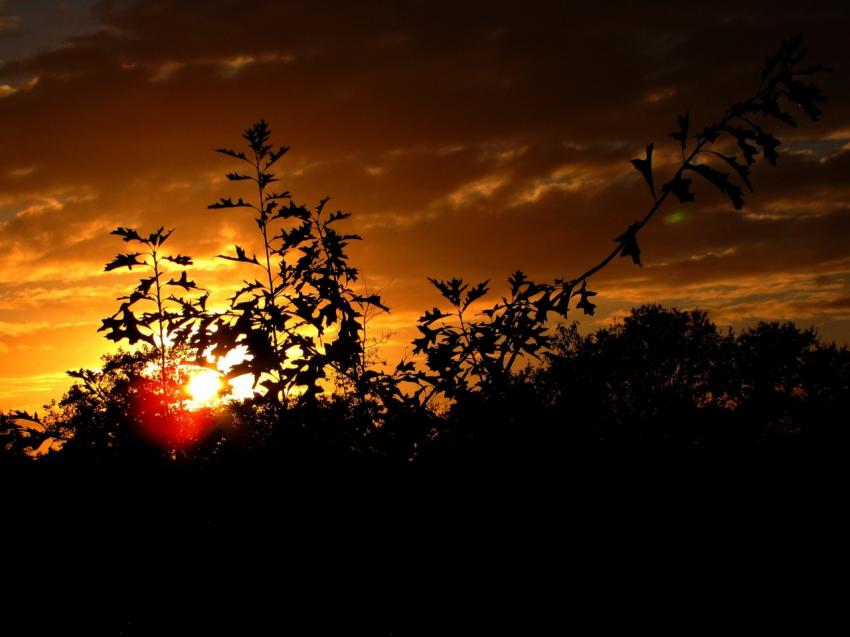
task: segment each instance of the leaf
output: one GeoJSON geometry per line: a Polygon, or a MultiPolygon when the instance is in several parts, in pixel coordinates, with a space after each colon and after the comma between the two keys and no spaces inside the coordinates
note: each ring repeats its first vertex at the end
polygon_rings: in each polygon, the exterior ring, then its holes
{"type": "Polygon", "coordinates": [[[417,329],[424,334],[423,336],[412,341],[414,345],[414,354],[420,353],[426,350],[431,344],[435,343],[438,332],[438,330],[433,330],[425,325],[418,325],[417,329]]]}
{"type": "Polygon", "coordinates": [[[104,271],[110,271],[118,268],[125,267],[131,270],[133,266],[142,266],[147,265],[144,261],[140,261],[136,258],[142,253],[132,253],[128,254],[118,254],[113,260],[106,264],[104,271]]]}
{"type": "Polygon", "coordinates": [[[469,307],[472,303],[481,298],[488,292],[489,279],[470,289],[465,296],[462,308],[464,310],[469,307]]]}
{"type": "Polygon", "coordinates": [[[536,311],[536,321],[541,324],[545,324],[548,318],[548,313],[554,309],[554,300],[550,296],[554,288],[548,287],[546,293],[541,296],[534,304],[536,311]]]}
{"type": "Polygon", "coordinates": [[[289,146],[281,146],[277,151],[273,151],[269,154],[269,158],[267,162],[264,167],[264,169],[268,169],[270,167],[275,163],[289,150],[289,146]]]}
{"type": "Polygon", "coordinates": [[[739,164],[735,156],[727,156],[715,151],[707,151],[722,159],[736,171],[752,193],[753,189],[749,179],[750,170],[748,166],[739,164]]]}
{"type": "Polygon", "coordinates": [[[157,278],[156,276],[141,279],[139,283],[135,289],[143,295],[147,296],[150,290],[155,283],[157,278]]]}
{"type": "Polygon", "coordinates": [[[239,152],[229,149],[221,148],[217,148],[219,149],[215,149],[215,152],[221,153],[232,157],[246,161],[249,161],[245,154],[243,152],[239,152]]]}
{"type": "Polygon", "coordinates": [[[288,199],[292,197],[288,190],[280,193],[272,193],[267,196],[267,200],[288,199]]]}
{"type": "Polygon", "coordinates": [[[134,290],[130,296],[126,296],[118,297],[119,300],[128,300],[128,305],[132,305],[141,300],[154,300],[151,296],[138,290],[134,290]]]}
{"type": "Polygon", "coordinates": [[[630,256],[635,264],[642,267],[640,256],[640,249],[637,242],[636,236],[641,227],[640,221],[636,221],[621,235],[613,240],[622,243],[622,248],[620,254],[621,257],[630,256]]]}
{"type": "Polygon", "coordinates": [[[248,207],[252,207],[250,203],[245,202],[241,197],[234,203],[231,198],[220,198],[220,201],[216,203],[208,205],[208,209],[220,209],[231,208],[248,207]]]}
{"type": "Polygon", "coordinates": [[[165,285],[179,286],[187,290],[193,289],[197,289],[197,286],[194,281],[189,281],[187,278],[187,273],[183,271],[179,280],[170,279],[165,285]]]}
{"type": "Polygon", "coordinates": [[[461,294],[468,286],[460,279],[454,278],[449,281],[443,281],[428,277],[428,281],[432,283],[440,292],[442,296],[455,306],[460,306],[461,302],[461,294]]]}
{"type": "Polygon", "coordinates": [[[351,213],[339,211],[330,214],[324,225],[329,225],[334,222],[340,220],[347,219],[351,217],[351,213]]]}
{"type": "Polygon", "coordinates": [[[652,156],[654,145],[651,143],[646,146],[646,155],[645,159],[640,159],[636,158],[631,160],[632,165],[642,174],[651,191],[653,198],[657,200],[653,177],[652,166],[652,156]]]}
{"type": "Polygon", "coordinates": [[[423,325],[429,325],[438,320],[452,316],[448,313],[444,313],[436,307],[431,311],[425,311],[422,317],[418,318],[418,322],[423,325]]]}
{"type": "Polygon", "coordinates": [[[569,310],[569,300],[572,295],[573,287],[572,283],[556,279],[556,282],[561,288],[556,294],[555,298],[553,300],[553,310],[562,316],[566,317],[569,310]]]}
{"type": "Polygon", "coordinates": [[[670,133],[671,137],[672,137],[680,142],[682,152],[684,155],[687,143],[687,138],[689,127],[689,111],[683,116],[678,116],[679,131],[677,132],[670,133]]]}
{"type": "Polygon", "coordinates": [[[185,266],[192,265],[192,258],[188,256],[180,255],[179,254],[174,256],[164,256],[163,259],[174,263],[180,265],[185,266]]]}
{"type": "Polygon", "coordinates": [[[777,150],[777,148],[781,145],[781,141],[771,134],[758,127],[755,128],[756,136],[755,141],[762,147],[762,151],[765,158],[770,164],[775,166],[779,156],[777,150]]]}
{"type": "Polygon", "coordinates": [[[705,164],[690,164],[686,167],[695,172],[703,177],[714,185],[724,194],[728,196],[736,210],[740,210],[743,206],[743,198],[741,189],[735,184],[729,181],[729,174],[717,170],[705,164]]]}
{"type": "Polygon", "coordinates": [[[133,313],[129,309],[128,305],[123,305],[119,312],[122,316],[119,320],[114,317],[106,319],[102,319],[102,325],[97,331],[107,331],[106,338],[113,341],[118,342],[125,339],[132,345],[139,341],[145,342],[151,345],[155,345],[155,341],[151,335],[146,335],[139,330],[140,323],[133,313]]]}
{"type": "Polygon", "coordinates": [[[512,296],[516,296],[520,288],[528,284],[528,280],[525,274],[521,271],[517,270],[509,277],[508,281],[511,286],[511,292],[512,296]]]}
{"type": "Polygon", "coordinates": [[[765,100],[761,105],[761,111],[764,115],[771,116],[779,120],[793,128],[797,127],[796,121],[792,117],[792,116],[780,108],[777,98],[773,97],[774,98],[765,100]]]}
{"type": "Polygon", "coordinates": [[[255,178],[251,176],[234,172],[225,174],[229,181],[255,180],[255,178]]]}
{"type": "Polygon", "coordinates": [[[262,172],[258,176],[257,181],[261,188],[265,188],[268,184],[279,181],[274,175],[267,173],[262,172]]]}
{"type": "Polygon", "coordinates": [[[573,293],[573,296],[579,295],[579,302],[575,304],[577,308],[581,308],[587,315],[592,316],[596,309],[596,305],[590,302],[590,296],[596,296],[596,292],[592,292],[587,289],[587,281],[581,281],[581,289],[573,293]]]}
{"type": "Polygon", "coordinates": [[[718,125],[717,124],[705,127],[702,132],[698,136],[699,138],[712,143],[718,139],[720,132],[718,125]]]}
{"type": "Polygon", "coordinates": [[[381,302],[380,296],[376,294],[373,294],[368,296],[364,296],[356,295],[352,297],[352,302],[359,303],[373,306],[379,308],[389,313],[390,311],[389,307],[388,307],[381,302]]]}
{"type": "MultiPolygon", "coordinates": [[[[757,132],[740,127],[734,127],[728,126],[724,129],[736,138],[739,147],[743,153],[747,165],[752,165],[755,160],[755,156],[758,152],[757,148],[748,142],[757,139],[757,132]]],[[[756,131],[761,130],[756,128],[756,131]]]]}
{"type": "Polygon", "coordinates": [[[147,242],[154,247],[157,247],[165,243],[165,242],[171,235],[174,231],[173,228],[166,233],[164,233],[164,228],[160,227],[149,235],[147,242]]]}
{"type": "Polygon", "coordinates": [[[589,298],[597,295],[597,293],[586,289],[587,282],[583,281],[582,286],[577,292],[573,293],[573,296],[580,295],[580,300],[575,307],[582,309],[586,315],[593,315],[595,311],[596,305],[590,302],[589,298]]]}
{"type": "Polygon", "coordinates": [[[812,121],[817,121],[819,117],[822,113],[815,103],[825,101],[825,97],[820,89],[814,85],[798,81],[793,79],[786,81],[787,93],[787,98],[802,108],[812,121]]]}
{"type": "Polygon", "coordinates": [[[695,199],[694,194],[690,191],[691,179],[684,178],[680,175],[678,175],[664,186],[665,190],[668,190],[674,194],[681,203],[693,202],[695,199]]]}
{"type": "Polygon", "coordinates": [[[266,120],[261,120],[243,133],[243,138],[247,140],[252,151],[260,157],[265,157],[271,149],[271,146],[267,144],[271,134],[271,131],[266,120]]]}
{"type": "Polygon", "coordinates": [[[396,366],[396,371],[400,373],[413,372],[415,369],[415,364],[411,361],[400,361],[396,366]]]}
{"type": "Polygon", "coordinates": [[[135,241],[140,242],[145,242],[135,229],[128,228],[118,227],[109,234],[117,235],[121,236],[125,242],[135,241]]]}
{"type": "Polygon", "coordinates": [[[255,255],[249,259],[247,256],[245,250],[238,245],[234,245],[236,253],[235,257],[219,254],[218,257],[223,259],[240,262],[252,263],[258,265],[260,265],[255,255]]]}
{"type": "Polygon", "coordinates": [[[310,212],[306,207],[295,204],[291,199],[288,206],[281,206],[279,210],[271,217],[272,219],[283,218],[283,219],[296,218],[303,221],[308,221],[310,217],[310,212]]]}

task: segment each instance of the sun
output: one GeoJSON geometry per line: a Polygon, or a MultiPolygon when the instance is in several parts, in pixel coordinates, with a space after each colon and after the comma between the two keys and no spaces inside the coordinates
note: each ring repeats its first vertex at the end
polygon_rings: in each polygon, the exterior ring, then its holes
{"type": "Polygon", "coordinates": [[[205,405],[213,402],[217,398],[222,386],[219,373],[217,371],[209,369],[203,369],[199,371],[194,372],[186,386],[187,391],[194,403],[198,405],[205,405]]]}

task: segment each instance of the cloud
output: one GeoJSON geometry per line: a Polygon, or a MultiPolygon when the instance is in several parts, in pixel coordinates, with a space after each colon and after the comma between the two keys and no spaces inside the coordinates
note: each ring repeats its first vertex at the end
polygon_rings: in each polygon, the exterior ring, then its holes
{"type": "Polygon", "coordinates": [[[29,91],[37,85],[40,79],[39,76],[34,76],[24,81],[22,81],[14,85],[6,83],[0,84],[0,99],[8,98],[22,91],[29,91]]]}
{"type": "Polygon", "coordinates": [[[16,31],[20,27],[21,23],[21,18],[17,16],[4,15],[0,14],[0,33],[7,33],[11,31],[16,31]]]}
{"type": "Polygon", "coordinates": [[[464,185],[448,194],[448,200],[453,207],[457,208],[470,205],[483,199],[489,199],[507,183],[509,179],[506,175],[493,174],[485,176],[464,185]]]}
{"type": "MultiPolygon", "coordinates": [[[[844,44],[850,20],[843,2],[823,3],[805,10],[769,2],[702,4],[677,13],[662,4],[537,2],[531,7],[508,2],[353,4],[195,0],[152,2],[108,0],[74,13],[65,30],[23,14],[16,33],[0,32],[0,146],[11,151],[0,154],[0,321],[10,324],[61,323],[70,312],[91,327],[68,328],[88,350],[88,365],[107,346],[94,331],[135,276],[102,272],[104,263],[123,246],[107,233],[115,226],[176,227],[172,247],[196,258],[199,282],[212,288],[220,301],[247,273],[214,257],[236,242],[256,252],[253,222],[248,214],[208,211],[206,205],[222,196],[251,194],[222,177],[235,167],[213,149],[241,144],[240,131],[261,117],[271,122],[275,140],[293,147],[280,162],[282,185],[306,205],[332,195],[331,205],[354,213],[347,227],[366,239],[351,246],[351,257],[392,306],[393,353],[399,354],[417,312],[438,302],[425,276],[497,281],[518,267],[541,279],[578,274],[610,252],[616,236],[652,206],[647,188],[628,161],[655,140],[659,184],[676,162],[676,146],[668,137],[677,116],[690,107],[694,127],[718,117],[729,103],[751,93],[763,57],[792,32],[803,31],[814,57],[838,69],[850,67],[850,52],[844,44]]],[[[737,213],[707,184],[696,184],[698,205],[668,205],[641,234],[643,270],[619,258],[594,282],[607,315],[647,301],[700,304],[731,320],[782,315],[837,326],[847,294],[850,169],[850,86],[838,71],[822,79],[829,98],[822,123],[784,131],[779,167],[757,165],[745,210],[737,213]]],[[[81,351],[51,335],[54,359],[34,357],[32,374],[60,372],[81,351]]],[[[0,353],[0,376],[23,377],[14,347],[37,345],[17,335],[2,340],[10,350],[0,353]]]]}

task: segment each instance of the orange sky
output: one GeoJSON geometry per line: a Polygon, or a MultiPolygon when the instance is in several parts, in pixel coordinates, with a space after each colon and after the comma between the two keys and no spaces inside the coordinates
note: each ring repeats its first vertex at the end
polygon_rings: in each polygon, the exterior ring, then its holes
{"type": "Polygon", "coordinates": [[[776,169],[758,163],[753,178],[756,191],[739,213],[700,183],[695,206],[668,205],[642,233],[643,270],[620,258],[592,281],[599,307],[594,318],[573,314],[586,329],[605,323],[642,302],[708,309],[717,323],[739,327],[761,319],[789,319],[817,326],[826,339],[850,340],[850,47],[850,11],[845,3],[712,3],[710,8],[660,2],[642,10],[625,3],[502,3],[378,2],[118,1],[0,1],[0,409],[36,407],[69,387],[64,370],[95,366],[110,345],[96,330],[134,279],[133,274],[103,273],[103,264],[124,246],[108,232],[119,224],[148,231],[160,225],[177,227],[171,244],[198,261],[192,276],[223,301],[244,272],[235,264],[213,258],[234,242],[252,246],[251,218],[205,209],[217,196],[246,194],[222,178],[233,166],[213,148],[239,145],[241,130],[262,117],[271,122],[275,142],[293,147],[280,164],[284,185],[301,204],[331,195],[331,205],[354,213],[349,228],[366,239],[350,251],[354,262],[394,311],[375,327],[394,331],[385,355],[396,359],[411,338],[416,316],[439,302],[425,277],[504,280],[517,267],[539,279],[574,276],[610,251],[613,239],[648,208],[646,187],[628,162],[654,140],[661,160],[672,155],[675,117],[689,108],[696,128],[753,91],[762,59],[795,31],[805,35],[813,59],[836,69],[820,82],[829,97],[822,122],[780,132],[784,152],[776,169]]]}

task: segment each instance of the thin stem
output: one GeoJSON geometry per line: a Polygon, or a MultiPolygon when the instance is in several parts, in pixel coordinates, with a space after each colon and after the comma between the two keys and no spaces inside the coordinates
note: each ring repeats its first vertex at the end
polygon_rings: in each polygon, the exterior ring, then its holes
{"type": "MultiPolygon", "coordinates": [[[[261,181],[262,172],[260,166],[260,157],[257,153],[255,166],[257,174],[258,195],[259,201],[260,226],[263,236],[263,243],[265,258],[265,267],[268,279],[269,292],[268,303],[274,306],[276,296],[271,268],[269,242],[268,238],[265,208],[265,200],[264,187],[261,181]]],[[[276,327],[272,322],[271,327],[274,349],[278,366],[277,373],[279,382],[282,377],[280,369],[279,350],[279,346],[276,327]]],[[[271,320],[274,316],[267,306],[266,310],[271,320]]]]}
{"type": "MultiPolygon", "coordinates": [[[[756,101],[765,97],[775,90],[779,75],[789,72],[790,68],[785,61],[779,73],[762,79],[756,92],[744,104],[752,106],[756,101]]],[[[602,269],[616,257],[622,251],[622,244],[620,244],[604,259],[581,275],[571,280],[568,285],[574,286],[602,269]]],[[[662,205],[671,191],[663,190],[661,195],[639,223],[636,232],[643,228],[662,205]]],[[[690,162],[702,149],[709,140],[702,138],[694,150],[683,162],[674,175],[673,180],[677,179],[688,166],[690,162]]],[[[727,109],[720,121],[716,125],[716,129],[721,130],[726,126],[733,117],[737,117],[752,125],[750,121],[740,115],[733,115],[732,109],[727,109]]]]}
{"type": "MultiPolygon", "coordinates": [[[[569,281],[570,288],[587,279],[610,263],[615,257],[619,255],[622,249],[622,243],[620,243],[611,253],[600,262],[579,276],[569,281]]],[[[670,189],[662,189],[661,196],[656,199],[654,204],[639,222],[635,230],[635,234],[642,229],[662,206],[666,200],[671,191],[670,189]]],[[[682,163],[675,173],[671,181],[677,180],[688,167],[695,156],[701,152],[708,140],[703,137],[690,154],[682,163]]],[[[722,129],[727,124],[732,115],[727,110],[717,127],[722,129]]]]}
{"type": "Polygon", "coordinates": [[[472,368],[479,379],[483,384],[484,376],[482,372],[483,364],[477,359],[475,350],[472,346],[471,338],[467,330],[467,326],[464,320],[462,311],[459,306],[455,306],[460,324],[462,333],[466,342],[466,347],[469,351],[473,363],[472,368]]]}
{"type": "Polygon", "coordinates": [[[152,246],[152,251],[153,265],[156,289],[156,293],[157,313],[160,342],[159,348],[161,369],[161,388],[164,412],[164,416],[168,414],[167,385],[166,362],[166,348],[163,309],[161,294],[159,262],[156,248],[152,246]]]}

